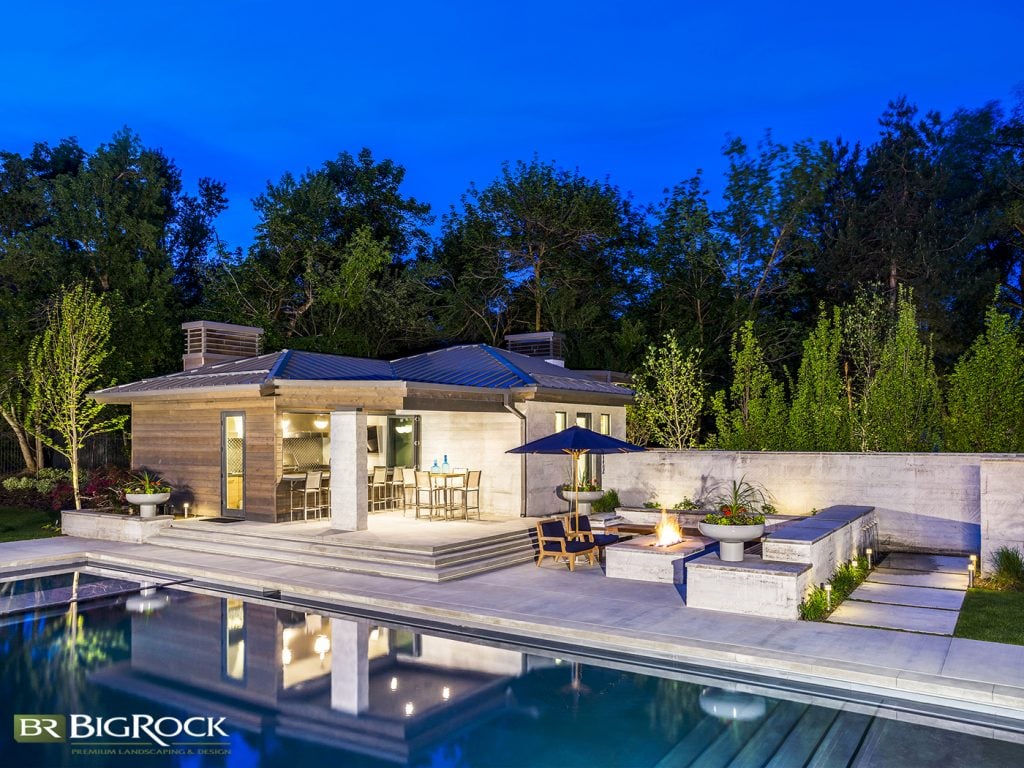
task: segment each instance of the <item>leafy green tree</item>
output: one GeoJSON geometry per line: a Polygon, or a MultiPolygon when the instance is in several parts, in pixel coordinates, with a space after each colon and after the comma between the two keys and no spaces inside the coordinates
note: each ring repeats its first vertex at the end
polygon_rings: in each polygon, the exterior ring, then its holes
{"type": "Polygon", "coordinates": [[[81,509],[79,452],[91,436],[122,429],[128,417],[124,415],[108,415],[106,406],[88,396],[100,382],[104,362],[110,355],[111,316],[104,298],[95,294],[83,283],[70,289],[61,291],[50,308],[46,329],[32,343],[29,350],[31,389],[29,416],[32,427],[45,443],[69,460],[76,509],[81,509]]]}
{"type": "Polygon", "coordinates": [[[699,435],[701,414],[704,408],[704,386],[699,365],[700,351],[695,349],[685,355],[674,335],[666,333],[660,346],[650,346],[641,368],[633,374],[635,403],[627,407],[627,430],[632,441],[645,443],[651,440],[667,448],[682,449],[696,447],[699,435]]]}
{"type": "Polygon", "coordinates": [[[639,245],[644,223],[630,201],[608,182],[599,182],[534,158],[530,163],[504,164],[500,177],[482,190],[472,184],[462,200],[462,210],[445,217],[442,246],[455,246],[457,251],[438,254],[444,277],[452,286],[462,283],[464,274],[469,278],[469,293],[458,298],[458,304],[473,315],[460,324],[455,316],[449,322],[464,327],[483,324],[484,329],[526,327],[532,330],[556,329],[568,335],[575,364],[592,367],[607,365],[616,315],[624,299],[621,273],[628,253],[639,245]]]}
{"type": "Polygon", "coordinates": [[[425,248],[427,236],[422,227],[430,222],[429,207],[399,193],[405,170],[388,159],[377,163],[366,148],[355,159],[346,152],[297,178],[288,172],[253,203],[259,217],[256,240],[246,256],[225,252],[209,271],[207,310],[224,318],[264,327],[268,347],[314,348],[326,352],[361,354],[380,346],[371,339],[376,329],[363,321],[374,312],[372,294],[392,276],[402,274],[402,260],[425,248]]]}
{"type": "Polygon", "coordinates": [[[754,321],[746,321],[734,337],[731,352],[733,367],[733,379],[729,390],[716,392],[712,402],[712,409],[715,415],[717,434],[711,444],[715,448],[730,450],[780,450],[785,447],[786,433],[786,405],[783,387],[773,377],[764,359],[763,351],[754,333],[754,321]]]}
{"type": "Polygon", "coordinates": [[[986,315],[985,331],[957,363],[949,379],[945,436],[947,450],[970,452],[1024,452],[1024,346],[1021,342],[1019,328],[1008,314],[1000,311],[993,302],[986,315]]]}
{"type": "Polygon", "coordinates": [[[866,425],[866,449],[877,451],[931,451],[939,449],[941,441],[942,407],[938,381],[930,347],[921,341],[911,290],[901,288],[897,299],[898,313],[895,328],[884,345],[877,374],[873,383],[864,395],[863,405],[866,425]]]}
{"type": "Polygon", "coordinates": [[[798,373],[789,414],[789,438],[787,449],[800,451],[842,451],[850,449],[849,411],[840,370],[840,357],[842,342],[840,313],[835,309],[830,315],[822,305],[818,322],[811,334],[804,342],[803,355],[798,373]]]}

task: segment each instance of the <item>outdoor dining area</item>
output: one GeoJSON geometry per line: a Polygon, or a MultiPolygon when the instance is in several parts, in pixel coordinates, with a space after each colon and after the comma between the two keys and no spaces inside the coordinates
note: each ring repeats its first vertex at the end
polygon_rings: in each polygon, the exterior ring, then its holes
{"type": "Polygon", "coordinates": [[[367,479],[367,495],[369,512],[374,513],[400,509],[405,517],[408,511],[412,511],[416,519],[439,520],[469,520],[474,515],[480,519],[480,487],[481,471],[462,468],[447,470],[418,470],[406,467],[375,466],[367,479]]]}

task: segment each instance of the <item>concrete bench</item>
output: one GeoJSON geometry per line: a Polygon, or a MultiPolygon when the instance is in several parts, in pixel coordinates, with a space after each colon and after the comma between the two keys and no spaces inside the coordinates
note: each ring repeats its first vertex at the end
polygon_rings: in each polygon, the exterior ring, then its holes
{"type": "Polygon", "coordinates": [[[840,505],[830,507],[815,515],[792,520],[777,527],[762,542],[762,558],[747,554],[742,562],[723,563],[716,555],[706,555],[686,564],[686,604],[691,607],[778,618],[796,619],[799,615],[799,606],[813,586],[830,578],[840,564],[848,562],[874,544],[876,522],[874,507],[840,505]]]}

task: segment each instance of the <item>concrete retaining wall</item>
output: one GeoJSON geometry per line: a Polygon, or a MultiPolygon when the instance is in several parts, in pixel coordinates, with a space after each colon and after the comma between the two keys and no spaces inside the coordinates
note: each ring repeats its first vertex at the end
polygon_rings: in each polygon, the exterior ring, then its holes
{"type": "Polygon", "coordinates": [[[616,489],[624,506],[639,506],[653,498],[670,507],[684,497],[696,498],[712,492],[713,486],[742,478],[762,485],[771,493],[780,513],[801,515],[836,504],[869,505],[877,509],[879,549],[884,550],[923,551],[938,553],[978,552],[982,547],[982,517],[985,512],[987,530],[986,551],[1004,545],[998,542],[1024,542],[1024,455],[886,453],[882,454],[834,453],[687,451],[652,450],[642,454],[630,454],[605,464],[604,486],[616,489]],[[989,477],[988,490],[982,484],[983,465],[989,477]],[[998,520],[988,520],[997,511],[998,520]]]}
{"type": "Polygon", "coordinates": [[[61,529],[63,534],[74,537],[134,543],[142,543],[155,536],[173,522],[173,516],[163,515],[147,518],[90,510],[64,510],[61,514],[61,529]]]}

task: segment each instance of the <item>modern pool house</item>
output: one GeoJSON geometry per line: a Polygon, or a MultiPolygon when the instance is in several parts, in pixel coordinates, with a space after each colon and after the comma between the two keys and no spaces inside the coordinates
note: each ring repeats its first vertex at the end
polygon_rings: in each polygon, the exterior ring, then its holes
{"type": "MultiPolygon", "coordinates": [[[[485,345],[455,346],[389,361],[289,350],[260,354],[261,329],[206,321],[185,323],[186,345],[182,372],[107,388],[93,394],[100,402],[131,405],[132,466],[158,473],[173,486],[172,507],[190,514],[272,523],[294,519],[309,473],[321,473],[323,488],[321,507],[335,530],[363,530],[369,509],[413,503],[413,471],[439,467],[481,472],[476,507],[491,515],[511,517],[540,515],[558,509],[554,488],[567,479],[568,464],[545,457],[512,456],[506,450],[574,423],[622,438],[625,432],[625,407],[633,393],[613,382],[615,375],[604,371],[577,371],[564,368],[562,335],[550,332],[508,336],[508,350],[485,345]],[[403,485],[400,491],[376,488],[375,471],[384,468],[381,485],[403,485]],[[390,472],[403,467],[406,477],[390,472]]],[[[592,460],[586,472],[600,474],[599,460],[592,460]]]]}

